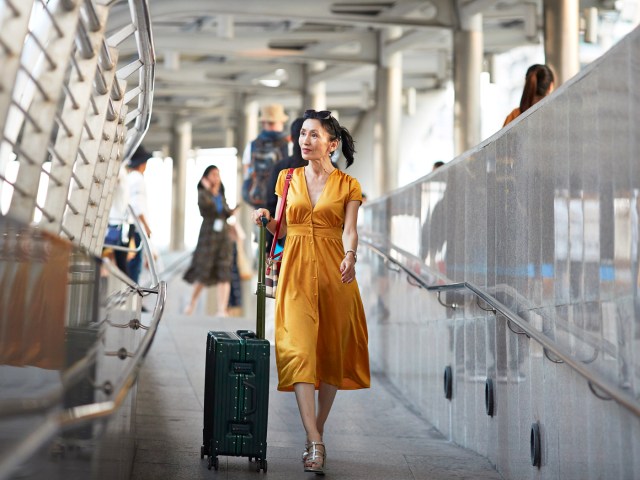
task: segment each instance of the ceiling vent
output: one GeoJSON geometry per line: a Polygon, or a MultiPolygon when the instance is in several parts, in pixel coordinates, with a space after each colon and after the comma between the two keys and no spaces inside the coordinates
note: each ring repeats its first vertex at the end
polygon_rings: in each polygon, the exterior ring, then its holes
{"type": "Polygon", "coordinates": [[[308,47],[316,43],[317,42],[305,42],[280,40],[281,41],[275,41],[269,42],[268,46],[270,49],[287,50],[291,50],[300,51],[304,50],[308,47]]]}
{"type": "Polygon", "coordinates": [[[395,2],[371,2],[367,3],[336,3],[331,6],[331,13],[341,15],[377,16],[381,14],[385,10],[393,6],[395,2]]]}

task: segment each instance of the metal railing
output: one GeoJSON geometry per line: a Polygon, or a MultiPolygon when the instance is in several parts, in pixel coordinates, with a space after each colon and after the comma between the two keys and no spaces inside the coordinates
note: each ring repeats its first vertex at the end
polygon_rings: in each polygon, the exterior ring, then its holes
{"type": "MultiPolygon", "coordinates": [[[[112,394],[112,400],[74,407],[49,414],[37,429],[16,445],[0,459],[0,480],[9,479],[17,467],[28,460],[58,433],[66,428],[86,424],[96,419],[109,416],[116,412],[135,384],[147,354],[155,337],[156,332],[163,313],[166,300],[166,285],[163,281],[158,286],[154,291],[158,296],[149,330],[136,350],[120,384],[119,388],[112,394]]],[[[24,406],[21,413],[33,413],[34,409],[29,400],[24,406]]],[[[48,409],[51,405],[38,404],[38,410],[48,409]]],[[[14,410],[14,414],[19,413],[14,410]]]]}
{"type": "MultiPolygon", "coordinates": [[[[58,325],[65,335],[75,332],[96,334],[94,343],[78,350],[78,358],[63,358],[56,389],[27,400],[30,391],[24,392],[0,401],[0,420],[25,419],[34,414],[42,416],[43,421],[16,434],[17,438],[0,453],[0,479],[10,478],[13,472],[55,436],[72,427],[115,414],[129,396],[154,338],[166,302],[166,283],[159,280],[147,238],[139,227],[143,239],[141,247],[148,260],[151,282],[149,287],[139,286],[114,266],[91,257],[101,256],[114,187],[121,164],[129,158],[140,144],[150,124],[155,71],[155,58],[148,0],[0,0],[0,196],[0,218],[69,240],[76,247],[69,258],[70,276],[63,295],[67,295],[67,323],[58,325]],[[98,319],[96,298],[104,293],[102,280],[112,285],[114,291],[106,298],[105,309],[113,308],[116,315],[124,316],[132,333],[106,328],[121,326],[111,318],[98,319]],[[158,295],[149,325],[141,325],[140,303],[130,299],[151,294],[158,295]],[[129,363],[99,372],[106,375],[97,386],[92,372],[114,354],[129,363]],[[84,381],[101,394],[88,400],[76,396],[70,405],[65,395],[83,387],[84,381]],[[99,340],[124,341],[129,350],[106,351],[99,340]],[[81,278],[83,274],[96,275],[101,266],[106,277],[81,278]],[[121,60],[120,51],[134,52],[121,60]],[[146,331],[143,337],[133,331],[139,329],[146,331]]],[[[1,266],[10,272],[14,266],[11,262],[22,262],[20,268],[30,268],[23,259],[4,258],[1,266]]],[[[60,350],[69,354],[72,347],[80,347],[66,337],[60,350]]],[[[23,322],[23,318],[3,317],[0,322],[23,322]]]]}
{"type": "Polygon", "coordinates": [[[441,305],[447,308],[457,309],[460,305],[452,304],[445,304],[440,298],[440,292],[467,290],[492,308],[482,310],[490,311],[495,315],[500,314],[509,322],[514,324],[522,331],[516,331],[510,328],[515,334],[523,334],[539,343],[543,347],[545,354],[552,362],[565,364],[586,379],[593,394],[603,400],[613,400],[640,418],[640,402],[635,398],[617,386],[612,384],[608,379],[586,366],[585,363],[575,358],[562,347],[536,329],[528,322],[498,300],[470,282],[459,282],[455,283],[430,285],[421,277],[366,239],[361,239],[360,242],[374,253],[382,258],[387,265],[394,264],[394,271],[403,271],[407,276],[411,285],[428,291],[435,292],[441,305]],[[549,357],[549,351],[556,359],[549,357]],[[599,391],[603,392],[606,396],[602,395],[599,391]]]}
{"type": "Polygon", "coordinates": [[[143,250],[147,256],[153,287],[143,288],[136,284],[126,275],[114,266],[108,265],[111,274],[123,282],[128,290],[143,296],[150,293],[158,295],[149,326],[138,325],[132,328],[142,328],[147,331],[134,352],[126,356],[132,358],[123,374],[118,387],[109,381],[105,382],[103,390],[112,400],[76,406],[58,411],[52,411],[64,394],[65,387],[76,383],[77,379],[82,378],[96,362],[98,353],[96,348],[91,348],[83,358],[61,374],[63,390],[37,399],[4,401],[0,403],[0,418],[15,418],[36,413],[45,413],[46,417],[40,425],[25,438],[17,443],[0,457],[0,480],[9,479],[13,473],[23,462],[27,461],[47,443],[63,430],[88,423],[96,419],[110,416],[116,412],[128,395],[137,380],[145,359],[152,344],[166,304],[166,282],[159,280],[156,271],[147,236],[135,217],[137,227],[141,233],[143,250]]]}
{"type": "Polygon", "coordinates": [[[40,0],[0,0],[0,32],[0,69],[3,73],[0,85],[0,210],[23,224],[36,223],[48,231],[64,237],[98,255],[101,251],[115,182],[120,164],[129,158],[141,142],[150,124],[155,70],[155,57],[148,4],[148,0],[136,0],[103,2],[96,0],[72,0],[44,2],[40,0]],[[111,9],[127,2],[130,14],[126,24],[109,26],[111,9]],[[123,42],[134,42],[137,58],[127,58],[127,64],[118,65],[119,49],[123,42]]]}

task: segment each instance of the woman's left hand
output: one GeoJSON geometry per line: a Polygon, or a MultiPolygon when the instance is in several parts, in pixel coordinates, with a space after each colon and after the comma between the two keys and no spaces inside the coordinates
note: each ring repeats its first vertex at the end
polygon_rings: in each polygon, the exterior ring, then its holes
{"type": "Polygon", "coordinates": [[[341,277],[342,283],[351,283],[355,278],[355,262],[351,255],[347,255],[342,261],[340,267],[341,277]]]}

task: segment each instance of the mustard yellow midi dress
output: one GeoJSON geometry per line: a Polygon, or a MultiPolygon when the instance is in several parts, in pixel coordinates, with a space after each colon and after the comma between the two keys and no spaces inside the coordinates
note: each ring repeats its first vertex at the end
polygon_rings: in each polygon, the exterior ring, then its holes
{"type": "MultiPolygon", "coordinates": [[[[342,283],[339,267],[345,255],[342,239],[346,205],[351,200],[363,201],[359,181],[336,169],[330,174],[316,205],[312,207],[303,167],[294,170],[287,197],[286,210],[287,233],[276,296],[275,329],[276,360],[279,378],[278,390],[291,391],[295,383],[301,382],[315,384],[316,388],[323,382],[345,390],[368,388],[370,384],[368,337],[365,315],[357,282],[342,283]]],[[[276,195],[282,196],[287,169],[280,173],[276,187],[276,195]]]]}

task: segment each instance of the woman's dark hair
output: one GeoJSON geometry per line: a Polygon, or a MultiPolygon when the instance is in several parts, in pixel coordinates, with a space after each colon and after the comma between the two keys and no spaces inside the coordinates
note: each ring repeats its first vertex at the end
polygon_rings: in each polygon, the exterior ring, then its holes
{"type": "Polygon", "coordinates": [[[291,139],[293,147],[292,156],[290,156],[298,162],[303,160],[302,155],[301,148],[299,142],[300,133],[303,123],[304,123],[304,119],[300,117],[295,119],[292,123],[290,127],[291,139]]]}
{"type": "Polygon", "coordinates": [[[529,108],[536,103],[536,97],[540,98],[546,96],[549,92],[551,86],[554,81],[554,75],[551,69],[546,65],[534,64],[526,71],[525,84],[520,103],[520,114],[524,113],[529,108]]]}
{"type": "MultiPolygon", "coordinates": [[[[210,172],[215,169],[215,170],[219,170],[217,166],[213,165],[210,165],[205,168],[204,172],[199,181],[197,187],[198,190],[203,189],[205,189],[205,187],[202,183],[202,178],[207,177],[210,172]]],[[[224,185],[221,181],[220,186],[220,193],[224,198],[225,194],[225,190],[224,185]]]]}
{"type": "Polygon", "coordinates": [[[346,160],[346,165],[347,169],[353,163],[355,150],[353,138],[347,128],[340,125],[338,121],[332,116],[331,111],[323,110],[325,111],[306,110],[303,116],[303,119],[316,119],[320,121],[324,129],[330,134],[331,140],[337,139],[341,141],[342,147],[342,152],[346,160]]]}

